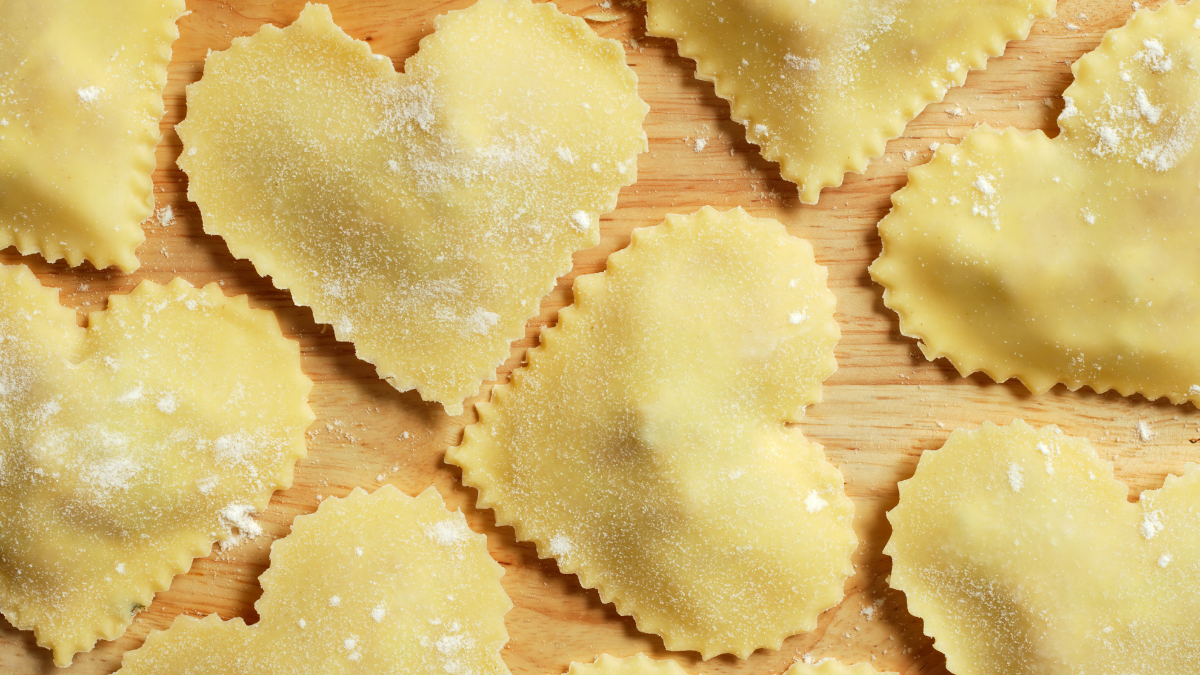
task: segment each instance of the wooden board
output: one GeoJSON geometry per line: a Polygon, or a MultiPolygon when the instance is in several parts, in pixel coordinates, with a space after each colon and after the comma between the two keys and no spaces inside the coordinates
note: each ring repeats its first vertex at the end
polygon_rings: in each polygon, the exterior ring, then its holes
{"type": "MultiPolygon", "coordinates": [[[[617,20],[591,24],[600,35],[623,41],[651,111],[645,123],[651,149],[639,158],[639,182],[623,191],[617,211],[602,218],[603,243],[575,256],[574,268],[548,297],[501,373],[510,372],[570,298],[574,276],[602,270],[608,254],[627,245],[633,228],[658,224],[667,212],[689,213],[706,204],[778,218],[814,245],[819,262],[828,266],[843,336],[836,353],[841,368],[826,384],[823,403],[811,407],[801,428],[844,473],[861,542],[843,604],[823,614],[816,631],[788,639],[779,652],[758,651],[745,661],[723,656],[703,663],[695,653],[672,653],[691,674],[779,674],[803,653],[860,661],[909,675],[945,673],[944,661],[905,606],[905,597],[885,584],[891,563],[881,552],[890,532],[884,513],[897,503],[897,481],[911,477],[921,452],[939,447],[953,428],[1023,418],[1034,424],[1058,423],[1069,433],[1089,437],[1135,496],[1200,457],[1200,416],[1194,408],[1059,388],[1035,398],[1017,384],[996,384],[981,375],[963,379],[945,362],[928,363],[899,327],[865,270],[881,249],[875,225],[890,207],[889,195],[905,183],[907,167],[928,160],[930,143],[954,143],[979,122],[1053,133],[1073,60],[1095,47],[1106,30],[1122,25],[1134,11],[1126,1],[1059,0],[1058,18],[1039,21],[1027,42],[1015,44],[914,121],[863,176],[850,176],[841,188],[825,190],[817,206],[800,206],[794,186],[780,178],[777,166],[762,160],[709,84],[693,79],[694,63],[679,57],[673,41],[644,37],[644,9],[618,4],[606,11],[589,0],[561,0],[559,7],[574,15],[613,13],[617,20]],[[1152,442],[1137,442],[1136,421],[1145,420],[1156,434],[1152,442]],[[702,152],[693,151],[696,138],[708,140],[702,152]],[[880,603],[872,616],[861,611],[880,603]]],[[[134,276],[85,266],[75,269],[4,250],[0,262],[29,264],[46,284],[61,288],[63,301],[83,312],[102,308],[109,293],[126,293],[145,277],[163,283],[178,275],[197,285],[220,280],[227,294],[249,294],[253,306],[275,310],[288,336],[301,342],[304,369],[316,384],[310,400],[319,420],[311,428],[308,458],[298,464],[292,489],[277,493],[261,520],[267,535],[231,551],[199,560],[134,621],[124,637],[77,656],[70,672],[89,675],[117,670],[123,653],[140,645],[150,631],[167,628],[178,614],[257,618],[253,608],[272,539],[285,536],[294,517],[314,511],[320,499],[390,482],[411,495],[436,484],[451,506],[464,509],[472,528],[487,535],[491,552],[507,571],[503,584],[516,606],[505,618],[512,638],[503,655],[515,675],[561,674],[572,660],[589,661],[598,653],[668,655],[658,637],[639,633],[632,622],[515,538],[512,529],[496,527],[491,512],[473,509],[475,492],[460,485],[458,471],[441,463],[444,450],[459,440],[473,413],[450,419],[439,406],[390,388],[323,324],[230,253],[221,239],[203,234],[197,208],[186,200],[186,176],[174,166],[181,145],[172,127],[185,116],[184,86],[200,78],[206,51],[226,49],[233,37],[252,34],[265,22],[288,25],[304,3],[260,0],[187,0],[192,13],[180,20],[181,37],[174,47],[155,182],[157,206],[172,205],[178,220],[168,228],[147,222],[148,241],[137,252],[144,265],[134,276]]],[[[402,67],[438,14],[468,5],[472,0],[333,0],[334,17],[347,31],[402,67]]],[[[31,633],[17,631],[0,619],[0,672],[11,675],[53,672],[49,652],[36,647],[31,633]]]]}

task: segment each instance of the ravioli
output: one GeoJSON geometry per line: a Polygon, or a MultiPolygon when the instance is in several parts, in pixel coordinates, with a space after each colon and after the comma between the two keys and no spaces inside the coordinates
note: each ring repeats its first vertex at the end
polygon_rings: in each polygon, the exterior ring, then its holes
{"type": "Polygon", "coordinates": [[[466,429],[463,444],[447,452],[447,461],[463,468],[463,483],[479,490],[479,507],[495,509],[498,524],[515,526],[518,538],[535,542],[540,552],[634,619],[641,630],[663,636],[667,650],[698,650],[705,658],[728,652],[743,658],[759,647],[778,648],[785,636],[814,628],[818,614],[840,601],[857,539],[850,525],[854,506],[844,494],[841,474],[824,460],[822,448],[784,424],[799,421],[806,405],[820,401],[820,383],[837,369],[832,350],[840,333],[833,319],[834,298],[807,242],[789,237],[779,222],[751,217],[740,209],[722,213],[707,207],[692,216],[669,216],[663,226],[635,230],[630,248],[611,255],[606,272],[579,277],[574,286],[575,304],[561,311],[558,326],[543,333],[541,346],[528,352],[528,365],[514,372],[511,384],[494,388],[492,402],[477,405],[480,422],[466,429]]]}
{"type": "Polygon", "coordinates": [[[1200,196],[1200,2],[1180,6],[1168,1],[1157,10],[1139,10],[1125,27],[1108,32],[1099,47],[1072,66],[1077,80],[1066,90],[1058,137],[978,128],[956,146],[942,145],[930,163],[910,171],[908,186],[894,195],[892,212],[878,224],[884,251],[871,267],[871,276],[884,287],[884,302],[899,315],[901,332],[918,340],[928,359],[947,358],[964,375],[980,370],[999,382],[1015,377],[1036,394],[1059,384],[1157,399],[1200,402],[1200,316],[1194,309],[1200,302],[1200,221],[1196,216],[1200,196]]]}
{"type": "Polygon", "coordinates": [[[111,296],[107,311],[91,313],[87,330],[77,326],[74,311],[58,305],[57,291],[42,287],[26,267],[0,267],[0,612],[17,629],[34,629],[38,645],[53,649],[56,665],[67,666],[76,652],[90,650],[98,639],[112,639],[122,634],[135,615],[217,541],[230,538],[232,525],[244,531],[258,529],[249,515],[266,507],[273,491],[290,486],[294,461],[305,454],[304,431],[314,418],[305,401],[312,384],[301,372],[298,345],[283,338],[273,314],[248,308],[246,297],[225,298],[215,283],[199,290],[178,279],[163,287],[144,281],[128,296],[111,296]]]}
{"type": "Polygon", "coordinates": [[[134,251],[145,238],[140,224],[153,212],[152,177],[171,47],[179,33],[174,21],[184,12],[184,0],[6,0],[0,4],[0,170],[0,248],[16,245],[22,254],[40,253],[52,262],[64,258],[72,267],[89,260],[97,269],[115,265],[127,273],[140,266],[134,251]]]}
{"type": "Polygon", "coordinates": [[[887,515],[894,531],[884,551],[893,559],[890,585],[906,593],[909,610],[919,616],[955,675],[1093,674],[1128,673],[1191,673],[1200,657],[1200,601],[1195,592],[1200,577],[1200,473],[1192,464],[1183,478],[1168,476],[1163,489],[1143,492],[1137,505],[1127,501],[1127,487],[1114,479],[1111,464],[1098,459],[1087,440],[1066,436],[1054,425],[1037,430],[1018,420],[1003,428],[987,422],[978,431],[955,430],[941,451],[925,452],[912,479],[900,483],[900,503],[887,515]]]}
{"type": "Polygon", "coordinates": [[[189,197],[200,206],[205,231],[224,237],[234,255],[245,258],[335,331],[400,391],[416,389],[424,399],[441,402],[452,416],[461,413],[463,399],[476,393],[482,380],[492,377],[558,277],[570,270],[572,252],[599,243],[599,215],[614,209],[618,190],[635,179],[637,154],[647,147],[641,124],[648,107],[637,97],[636,80],[618,43],[598,38],[581,19],[565,17],[549,2],[481,0],[471,8],[443,15],[401,75],[387,60],[339,30],[324,5],[308,5],[294,24],[283,30],[270,26],[207,59],[203,80],[188,87],[188,115],[178,129],[184,148],[178,164],[189,176],[189,197]]]}
{"type": "Polygon", "coordinates": [[[1054,0],[706,0],[648,0],[648,33],[677,40],[680,54],[697,61],[697,78],[713,82],[717,94],[730,102],[732,118],[746,126],[747,140],[761,146],[764,158],[778,162],[784,178],[797,184],[802,203],[816,203],[822,188],[840,185],[846,172],[863,173],[869,160],[883,155],[886,142],[895,137],[930,103],[941,101],[949,88],[962,85],[970,69],[984,69],[988,58],[1002,53],[1008,40],[1026,39],[1035,19],[1054,15],[1054,0]]]}
{"type": "Polygon", "coordinates": [[[240,618],[224,622],[215,614],[200,620],[181,615],[168,630],[151,634],[143,647],[124,655],[121,675],[172,673],[223,675],[230,672],[284,675],[353,672],[377,674],[446,673],[450,675],[508,675],[508,670],[498,652],[509,639],[502,618],[512,605],[499,582],[504,570],[488,556],[485,536],[472,533],[461,513],[447,511],[437,490],[431,487],[414,499],[389,485],[369,495],[357,487],[347,498],[324,500],[315,514],[296,518],[291,534],[272,545],[270,568],[260,578],[264,593],[255,606],[261,620],[248,627],[240,618]]]}

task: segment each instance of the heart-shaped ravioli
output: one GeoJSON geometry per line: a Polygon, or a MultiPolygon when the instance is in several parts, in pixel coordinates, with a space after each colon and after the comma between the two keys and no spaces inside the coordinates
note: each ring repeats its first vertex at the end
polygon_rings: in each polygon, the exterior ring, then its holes
{"type": "Polygon", "coordinates": [[[885,550],[893,559],[890,585],[905,592],[909,610],[919,616],[955,675],[1014,675],[1052,673],[1190,673],[1200,659],[1200,601],[1195,590],[1200,581],[1200,476],[1192,464],[1183,478],[1168,476],[1163,489],[1143,492],[1137,505],[1127,501],[1127,487],[1114,479],[1110,463],[1100,460],[1086,440],[1067,436],[1053,426],[1037,430],[1017,420],[1005,428],[988,423],[975,432],[955,431],[940,451],[924,453],[913,478],[900,484],[900,504],[888,514],[894,532],[885,550]]]}
{"type": "Polygon", "coordinates": [[[1194,243],[1200,231],[1200,150],[1200,1],[1182,7],[1168,2],[1156,11],[1140,10],[1126,26],[1108,33],[1099,47],[1074,64],[1075,82],[1066,90],[1059,137],[977,128],[959,146],[942,146],[928,165],[911,170],[909,185],[893,196],[893,210],[879,225],[884,251],[871,268],[872,277],[885,287],[885,303],[899,314],[902,333],[919,339],[927,358],[947,357],[963,375],[981,370],[999,382],[1016,376],[1035,394],[1058,384],[1158,398],[1200,401],[1200,355],[1195,336],[1200,333],[1200,253],[1194,243]]]}
{"type": "Polygon", "coordinates": [[[270,26],[207,59],[203,80],[188,87],[188,117],[178,128],[185,147],[178,163],[189,176],[189,197],[199,204],[206,231],[223,236],[236,256],[246,258],[346,340],[394,386],[442,403],[453,415],[502,362],[558,276],[570,270],[572,252],[599,242],[599,214],[613,209],[619,188],[634,181],[636,156],[647,144],[640,126],[646,110],[618,42],[598,38],[581,19],[562,16],[552,4],[515,0],[482,0],[471,8],[442,16],[401,75],[382,57],[340,31],[324,5],[308,5],[294,25],[282,30],[270,26]]]}
{"type": "Polygon", "coordinates": [[[64,258],[73,266],[86,259],[99,268],[115,265],[128,272],[139,266],[134,250],[145,239],[140,224],[153,212],[152,173],[155,167],[155,154],[172,43],[179,35],[174,21],[184,12],[184,0],[123,0],[117,3],[88,0],[7,0],[0,4],[0,163],[0,248],[14,245],[24,254],[39,252],[52,261],[64,258]]]}
{"type": "Polygon", "coordinates": [[[358,672],[376,674],[432,673],[454,675],[508,675],[499,653],[508,638],[502,617],[512,606],[499,581],[504,571],[487,553],[485,537],[471,532],[460,512],[449,513],[433,487],[414,499],[387,485],[370,495],[357,488],[346,499],[327,498],[313,515],[296,518],[291,534],[272,545],[270,568],[260,577],[263,594],[255,606],[260,621],[248,627],[240,618],[225,622],[215,614],[200,620],[181,615],[168,630],[150,635],[144,646],[125,655],[120,673],[130,675],[165,673],[222,674],[231,672],[282,675],[358,672]]]}
{"type": "Polygon", "coordinates": [[[648,0],[648,33],[677,40],[681,55],[696,60],[698,78],[713,82],[718,95],[730,101],[732,118],[746,125],[748,140],[762,147],[765,159],[779,162],[783,177],[799,185],[800,200],[815,204],[822,188],[840,185],[846,172],[863,173],[869,160],[882,155],[887,141],[900,135],[906,125],[928,104],[942,100],[949,87],[962,85],[970,69],[984,68],[988,58],[1002,53],[1008,40],[1025,39],[1035,18],[1054,15],[1054,0],[663,0],[648,0]]]}
{"type": "Polygon", "coordinates": [[[635,619],[640,629],[663,636],[667,649],[746,656],[758,647],[778,648],[783,637],[815,627],[817,614],[839,602],[857,539],[851,528],[853,505],[844,494],[841,474],[823,459],[822,449],[783,423],[799,421],[806,405],[820,401],[820,383],[837,369],[832,350],[840,332],[833,318],[835,300],[807,242],[790,237],[777,221],[752,218],[739,208],[722,214],[708,207],[691,216],[669,216],[664,226],[635,230],[631,247],[611,256],[606,272],[577,278],[574,305],[561,311],[558,326],[543,333],[541,346],[529,352],[527,366],[514,372],[511,384],[495,388],[492,402],[478,405],[480,422],[466,429],[463,444],[447,452],[447,460],[463,468],[463,482],[479,490],[479,506],[495,509],[498,523],[515,526],[518,537],[535,542],[539,551],[635,619]]]}
{"type": "Polygon", "coordinates": [[[57,304],[57,291],[42,287],[26,267],[0,267],[0,611],[18,629],[34,629],[39,645],[52,648],[57,665],[68,665],[74,653],[91,649],[97,639],[114,639],[175,575],[186,571],[194,558],[208,554],[214,541],[229,539],[231,526],[255,531],[250,514],[265,507],[273,491],[290,486],[293,463],[305,453],[304,431],[314,418],[305,401],[312,384],[300,371],[298,345],[284,339],[272,313],[248,308],[245,296],[229,299],[213,284],[199,290],[178,279],[163,287],[144,281],[129,296],[112,296],[107,311],[91,313],[87,330],[76,325],[75,312],[57,304]]]}

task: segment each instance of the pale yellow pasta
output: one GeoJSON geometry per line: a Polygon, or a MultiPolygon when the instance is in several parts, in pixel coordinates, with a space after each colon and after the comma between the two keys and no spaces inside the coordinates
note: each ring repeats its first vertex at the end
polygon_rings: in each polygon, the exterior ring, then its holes
{"type": "Polygon", "coordinates": [[[1200,1],[1181,6],[1168,2],[1155,11],[1140,10],[1126,26],[1109,32],[1097,49],[1074,64],[1075,82],[1066,90],[1058,137],[981,128],[970,132],[959,146],[941,146],[930,164],[911,170],[907,187],[893,195],[893,210],[879,225],[884,251],[871,268],[872,277],[883,286],[885,303],[899,314],[902,333],[918,339],[927,358],[947,357],[963,375],[980,370],[998,381],[1016,377],[1036,394],[1061,383],[1073,390],[1082,386],[1180,402],[1200,399],[1200,250],[1195,243],[1200,233],[1200,150],[1200,1]]]}
{"type": "Polygon", "coordinates": [[[266,506],[273,491],[290,486],[294,461],[305,454],[304,430],[314,418],[305,400],[312,384],[300,371],[299,346],[283,338],[272,313],[248,309],[246,297],[225,298],[215,283],[199,290],[178,279],[163,287],[144,281],[129,296],[111,296],[107,311],[91,313],[87,330],[76,325],[75,312],[57,304],[57,291],[42,287],[26,267],[0,267],[0,611],[17,629],[34,629],[38,644],[53,649],[56,664],[66,666],[76,652],[90,650],[98,639],[117,638],[152,597],[236,527],[245,535],[260,532],[251,515],[266,506]]]}
{"type": "Polygon", "coordinates": [[[140,225],[153,211],[152,179],[171,45],[179,35],[175,22],[184,10],[184,0],[6,0],[0,3],[0,152],[0,248],[15,245],[23,254],[40,253],[52,261],[64,258],[73,266],[89,260],[98,268],[115,265],[128,272],[139,266],[134,250],[145,239],[140,225]]]}
{"type": "Polygon", "coordinates": [[[955,431],[941,450],[924,453],[913,478],[900,484],[900,504],[888,514],[894,532],[884,551],[894,560],[889,584],[905,593],[909,610],[920,618],[954,675],[1127,674],[1182,675],[1193,672],[1200,657],[1200,603],[1195,590],[1200,581],[1200,476],[1192,464],[1183,478],[1168,476],[1162,489],[1143,492],[1138,503],[1127,502],[1127,487],[1114,479],[1112,465],[1098,458],[1087,440],[1066,436],[1054,425],[1037,430],[1018,420],[1003,428],[987,422],[979,431],[955,431]]]}
{"type": "Polygon", "coordinates": [[[637,154],[647,146],[641,123],[646,111],[619,43],[598,38],[582,20],[561,15],[553,4],[514,0],[481,0],[472,7],[444,15],[400,75],[388,60],[339,30],[325,5],[308,5],[294,24],[283,30],[270,26],[207,59],[203,79],[188,88],[188,116],[178,129],[184,148],[178,164],[189,176],[189,197],[200,206],[205,231],[223,236],[234,255],[245,258],[333,329],[398,390],[414,389],[455,415],[504,359],[557,277],[570,269],[572,252],[599,242],[599,216],[614,209],[618,190],[635,179],[637,154]]]}
{"type": "Polygon", "coordinates": [[[1008,40],[1026,38],[1035,18],[1054,15],[1055,0],[648,0],[648,33],[677,40],[680,54],[697,61],[697,77],[713,82],[718,95],[730,101],[732,119],[745,124],[747,139],[762,147],[765,158],[779,162],[783,177],[798,184],[802,202],[815,203],[822,188],[840,185],[846,172],[861,173],[926,105],[941,100],[950,87],[962,85],[970,69],[983,69],[988,58],[1002,53],[1008,40]]]}
{"type": "Polygon", "coordinates": [[[499,581],[504,570],[488,556],[485,537],[472,532],[461,513],[447,511],[437,491],[431,487],[414,499],[387,485],[369,495],[357,488],[346,499],[325,499],[315,514],[296,518],[291,534],[272,545],[270,568],[260,577],[263,594],[255,606],[260,620],[249,627],[240,618],[225,622],[214,614],[200,620],[181,615],[168,630],[150,635],[144,646],[125,655],[121,675],[223,675],[230,672],[269,675],[321,675],[330,673],[488,675],[509,675],[499,652],[508,638],[502,617],[512,606],[499,581]]]}
{"type": "Polygon", "coordinates": [[[479,490],[479,506],[495,509],[498,523],[515,526],[519,538],[536,542],[539,551],[635,619],[641,630],[662,635],[668,650],[697,650],[706,658],[725,652],[744,657],[759,647],[778,648],[785,636],[814,628],[818,614],[840,601],[857,539],[851,527],[853,505],[843,492],[841,474],[823,459],[822,448],[783,423],[800,420],[805,406],[819,401],[821,382],[837,368],[832,351],[839,334],[833,315],[835,301],[807,242],[788,236],[779,222],[751,217],[739,209],[722,213],[707,207],[692,216],[669,216],[662,226],[635,230],[631,247],[610,257],[606,272],[580,277],[574,285],[575,304],[561,311],[558,326],[543,333],[541,346],[529,352],[527,366],[514,372],[511,384],[495,388],[492,402],[478,405],[480,423],[467,428],[462,445],[447,452],[447,460],[463,468],[463,482],[479,490]]]}

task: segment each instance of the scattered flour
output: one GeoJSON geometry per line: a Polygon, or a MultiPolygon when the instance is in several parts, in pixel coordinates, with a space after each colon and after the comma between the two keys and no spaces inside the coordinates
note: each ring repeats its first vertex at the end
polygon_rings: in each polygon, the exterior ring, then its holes
{"type": "Polygon", "coordinates": [[[1064,120],[1069,119],[1077,115],[1080,111],[1076,107],[1072,98],[1068,96],[1063,96],[1064,102],[1064,107],[1058,118],[1060,122],[1064,120]]]}
{"type": "Polygon", "coordinates": [[[1024,479],[1023,468],[1015,463],[1011,463],[1007,471],[1007,476],[1010,487],[1015,492],[1020,492],[1024,485],[1024,479]]]}
{"type": "Polygon", "coordinates": [[[232,504],[223,509],[220,514],[221,519],[231,528],[237,530],[238,534],[221,543],[221,549],[226,550],[240,544],[246,539],[252,539],[262,535],[263,531],[261,527],[251,516],[257,511],[253,506],[244,504],[232,504]]]}
{"type": "Polygon", "coordinates": [[[1134,58],[1145,65],[1153,72],[1158,73],[1165,73],[1170,71],[1173,67],[1172,59],[1166,54],[1163,46],[1159,40],[1151,38],[1143,40],[1144,51],[1137,53],[1134,58]]]}
{"type": "Polygon", "coordinates": [[[787,52],[784,56],[785,61],[789,67],[796,70],[813,72],[820,69],[820,60],[817,58],[807,58],[794,55],[787,52]]]}
{"type": "Polygon", "coordinates": [[[480,308],[478,308],[466,318],[468,332],[484,335],[488,333],[498,322],[500,318],[499,314],[480,308]]]}
{"type": "Polygon", "coordinates": [[[810,490],[804,501],[806,511],[811,514],[821,512],[829,503],[824,499],[814,490],[810,490]]]}
{"type": "Polygon", "coordinates": [[[1161,521],[1162,511],[1154,511],[1144,515],[1143,521],[1139,529],[1142,536],[1147,540],[1151,540],[1165,528],[1161,521]]]}
{"type": "Polygon", "coordinates": [[[1162,114],[1162,108],[1151,104],[1144,89],[1139,86],[1136,91],[1135,100],[1139,114],[1151,124],[1157,124],[1162,114]]]}
{"type": "Polygon", "coordinates": [[[78,88],[77,93],[80,102],[85,103],[95,103],[100,97],[104,90],[102,88],[95,86],[87,86],[89,87],[78,88]]]}
{"type": "Polygon", "coordinates": [[[370,615],[375,622],[381,622],[387,613],[387,606],[383,603],[381,603],[374,608],[373,608],[370,615]]]}
{"type": "Polygon", "coordinates": [[[552,537],[549,543],[549,552],[557,558],[568,555],[574,550],[574,543],[566,536],[560,534],[552,537]]]}
{"type": "Polygon", "coordinates": [[[996,190],[985,176],[979,176],[973,184],[973,185],[977,190],[986,196],[990,197],[996,195],[996,190]]]}
{"type": "Polygon", "coordinates": [[[156,404],[157,409],[164,414],[172,414],[178,409],[178,402],[172,394],[168,394],[159,398],[156,404]]]}
{"type": "Polygon", "coordinates": [[[1147,442],[1151,440],[1155,437],[1155,434],[1148,424],[1145,420],[1139,420],[1136,425],[1136,430],[1138,437],[1141,442],[1147,442]]]}
{"type": "Polygon", "coordinates": [[[1119,150],[1121,139],[1120,132],[1116,129],[1110,126],[1100,126],[1096,131],[1097,139],[1097,143],[1096,147],[1092,148],[1092,152],[1097,155],[1103,157],[1111,155],[1119,150]]]}
{"type": "Polygon", "coordinates": [[[472,533],[464,521],[458,518],[447,518],[424,528],[425,534],[434,542],[442,546],[453,546],[463,544],[472,533]]]}

